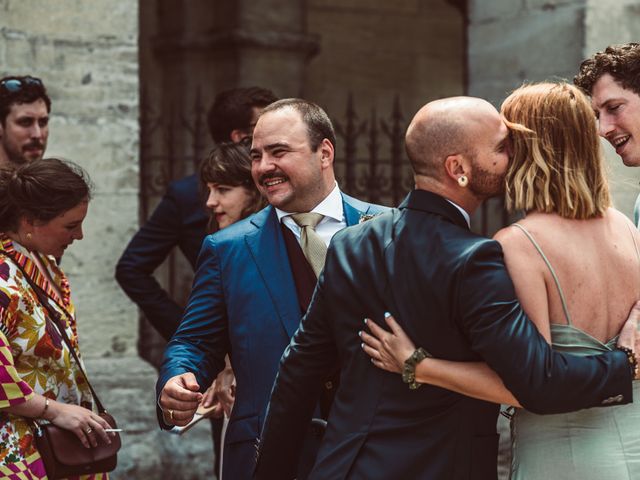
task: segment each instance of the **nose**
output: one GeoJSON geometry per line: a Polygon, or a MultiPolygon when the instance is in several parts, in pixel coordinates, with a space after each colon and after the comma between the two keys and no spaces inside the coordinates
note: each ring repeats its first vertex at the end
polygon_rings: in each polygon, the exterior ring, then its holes
{"type": "Polygon", "coordinates": [[[78,227],[77,232],[76,230],[74,237],[73,235],[74,240],[82,240],[84,236],[82,227],[78,227]]]}
{"type": "Polygon", "coordinates": [[[219,203],[217,192],[213,189],[211,189],[210,188],[208,197],[206,203],[206,207],[209,209],[214,209],[219,203]]]}
{"type": "Polygon", "coordinates": [[[252,171],[254,179],[257,183],[260,176],[264,174],[272,171],[276,169],[275,163],[269,155],[264,152],[260,158],[261,159],[254,159],[252,165],[252,171]]]}
{"type": "Polygon", "coordinates": [[[615,125],[613,121],[606,115],[601,114],[598,120],[598,132],[601,137],[607,138],[613,133],[615,129],[615,125]]]}
{"type": "Polygon", "coordinates": [[[37,123],[39,122],[34,122],[34,124],[33,124],[30,132],[31,138],[38,139],[42,138],[43,136],[43,128],[37,123]]]}

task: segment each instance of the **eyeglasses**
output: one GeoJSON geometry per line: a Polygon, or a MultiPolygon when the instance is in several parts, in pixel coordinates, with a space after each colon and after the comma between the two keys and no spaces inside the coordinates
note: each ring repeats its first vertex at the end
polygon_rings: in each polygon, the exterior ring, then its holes
{"type": "Polygon", "coordinates": [[[28,85],[33,85],[42,87],[43,85],[41,80],[37,78],[29,76],[22,78],[11,78],[0,81],[0,87],[4,88],[7,92],[14,93],[19,91],[28,85]]]}

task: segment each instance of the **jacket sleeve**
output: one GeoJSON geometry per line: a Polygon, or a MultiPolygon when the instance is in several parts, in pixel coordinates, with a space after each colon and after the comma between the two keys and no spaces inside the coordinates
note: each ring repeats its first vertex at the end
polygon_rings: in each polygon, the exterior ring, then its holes
{"type": "Polygon", "coordinates": [[[282,357],[269,403],[258,449],[254,478],[267,480],[275,478],[282,479],[294,479],[297,475],[298,461],[303,445],[305,436],[320,395],[323,381],[335,366],[337,352],[328,321],[328,307],[322,291],[323,276],[322,274],[308,310],[282,357]]]}
{"type": "Polygon", "coordinates": [[[514,288],[505,266],[500,245],[494,241],[486,241],[479,244],[469,255],[460,276],[459,287],[456,295],[460,325],[471,342],[471,346],[501,377],[507,387],[525,408],[535,413],[558,413],[605,405],[628,403],[632,401],[632,374],[625,354],[619,350],[598,355],[583,357],[557,352],[552,349],[523,311],[516,297],[514,288]]]}
{"type": "Polygon", "coordinates": [[[163,198],[145,225],[141,227],[131,240],[117,263],[115,277],[121,287],[131,300],[135,302],[156,330],[162,335],[165,340],[169,340],[178,327],[184,309],[172,300],[154,277],[153,272],[169,255],[175,246],[179,244],[182,229],[180,212],[175,197],[169,191],[163,198]]]}
{"type": "Polygon", "coordinates": [[[166,381],[177,375],[188,372],[194,373],[202,392],[208,387],[216,376],[225,367],[225,355],[230,352],[226,307],[222,285],[220,263],[214,238],[210,236],[204,240],[198,260],[192,291],[182,320],[166,348],[156,387],[156,399],[158,399],[166,381]]]}

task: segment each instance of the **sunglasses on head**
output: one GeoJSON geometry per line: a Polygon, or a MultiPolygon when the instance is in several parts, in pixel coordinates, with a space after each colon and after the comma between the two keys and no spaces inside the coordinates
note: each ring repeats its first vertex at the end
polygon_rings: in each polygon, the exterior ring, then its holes
{"type": "Polygon", "coordinates": [[[27,76],[23,78],[11,78],[0,81],[0,87],[4,88],[7,92],[14,93],[19,91],[23,88],[29,85],[43,86],[42,81],[36,77],[27,76]]]}

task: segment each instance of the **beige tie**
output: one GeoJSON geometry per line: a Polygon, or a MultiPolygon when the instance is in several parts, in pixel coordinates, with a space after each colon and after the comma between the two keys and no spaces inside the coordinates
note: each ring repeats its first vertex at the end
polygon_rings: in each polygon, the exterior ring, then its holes
{"type": "Polygon", "coordinates": [[[301,227],[301,247],[305,256],[317,277],[318,277],[324,266],[327,251],[327,247],[321,237],[316,233],[315,229],[318,224],[325,216],[317,213],[300,213],[291,215],[292,219],[301,227]]]}

